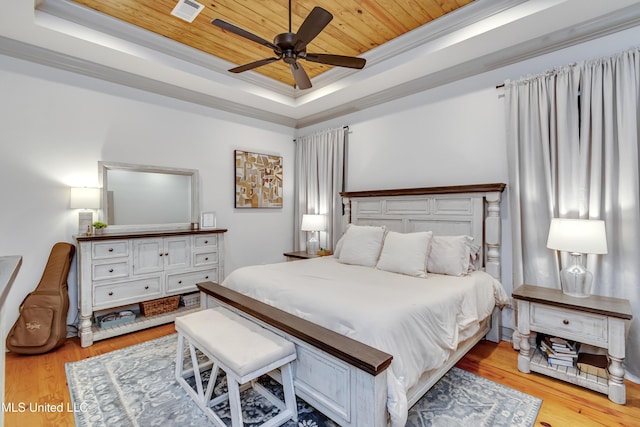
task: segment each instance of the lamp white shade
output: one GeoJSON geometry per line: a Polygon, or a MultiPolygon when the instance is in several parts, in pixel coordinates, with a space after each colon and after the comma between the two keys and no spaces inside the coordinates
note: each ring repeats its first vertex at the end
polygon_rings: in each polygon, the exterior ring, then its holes
{"type": "Polygon", "coordinates": [[[78,187],[72,187],[70,190],[70,209],[100,209],[100,188],[78,187]]]}
{"type": "Polygon", "coordinates": [[[551,249],[575,253],[590,254],[604,254],[608,253],[605,226],[604,221],[600,220],[578,219],[554,218],[551,222],[547,243],[547,247],[551,249]]]}
{"type": "Polygon", "coordinates": [[[325,215],[304,214],[302,219],[301,230],[304,231],[324,231],[326,228],[326,219],[325,215]]]}

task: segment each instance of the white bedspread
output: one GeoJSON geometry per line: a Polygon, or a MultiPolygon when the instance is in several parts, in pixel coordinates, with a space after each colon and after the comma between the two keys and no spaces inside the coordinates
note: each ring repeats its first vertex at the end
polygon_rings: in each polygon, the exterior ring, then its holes
{"type": "Polygon", "coordinates": [[[458,343],[478,331],[480,320],[491,314],[495,304],[508,304],[508,297],[500,283],[484,272],[474,272],[468,276],[458,277],[430,274],[425,278],[418,278],[377,270],[373,268],[341,264],[333,257],[323,257],[308,260],[246,267],[235,270],[224,280],[223,285],[246,295],[393,355],[391,366],[387,371],[388,395],[387,407],[394,425],[403,426],[407,415],[407,392],[419,379],[422,373],[439,368],[457,348],[458,343]]]}

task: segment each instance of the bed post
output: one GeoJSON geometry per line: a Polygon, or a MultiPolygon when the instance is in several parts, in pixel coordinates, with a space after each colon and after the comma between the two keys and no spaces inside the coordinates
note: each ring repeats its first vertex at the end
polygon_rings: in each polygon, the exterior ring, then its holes
{"type": "Polygon", "coordinates": [[[485,219],[485,242],[487,249],[487,253],[486,272],[499,281],[501,278],[501,266],[500,257],[501,235],[501,219],[500,214],[501,192],[488,192],[485,196],[487,207],[487,215],[485,219]]]}
{"type": "MultiPolygon", "coordinates": [[[[501,235],[501,219],[500,214],[501,192],[495,191],[486,193],[485,198],[487,205],[487,214],[485,220],[485,241],[487,252],[487,258],[485,271],[497,280],[501,280],[501,266],[500,257],[501,235]]],[[[501,310],[495,308],[492,314],[491,325],[491,329],[486,336],[487,340],[494,342],[498,342],[501,340],[502,322],[501,310]]]]}
{"type": "Polygon", "coordinates": [[[342,236],[346,230],[347,226],[351,221],[351,202],[349,197],[342,197],[343,209],[343,213],[342,220],[341,224],[342,228],[340,231],[340,236],[342,236]]]}

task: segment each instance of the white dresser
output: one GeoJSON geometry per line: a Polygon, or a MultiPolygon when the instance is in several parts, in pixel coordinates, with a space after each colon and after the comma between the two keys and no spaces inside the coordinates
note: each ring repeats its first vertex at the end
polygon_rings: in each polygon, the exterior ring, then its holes
{"type": "Polygon", "coordinates": [[[78,244],[78,265],[79,307],[80,311],[79,334],[83,348],[89,346],[95,341],[173,321],[177,315],[196,310],[201,306],[182,308],[177,311],[150,317],[145,317],[139,314],[134,322],[102,329],[96,322],[96,314],[127,309],[140,302],[170,296],[197,292],[196,284],[205,281],[218,282],[224,278],[223,263],[225,229],[214,230],[129,233],[112,233],[92,236],[80,235],[75,237],[78,244]]]}

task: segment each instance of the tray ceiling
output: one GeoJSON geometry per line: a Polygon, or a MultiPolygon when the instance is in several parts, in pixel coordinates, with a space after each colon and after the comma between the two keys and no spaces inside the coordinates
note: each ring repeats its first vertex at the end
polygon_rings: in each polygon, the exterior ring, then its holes
{"type": "MultiPolygon", "coordinates": [[[[255,34],[271,42],[274,36],[288,31],[289,23],[288,0],[226,0],[201,2],[205,7],[191,23],[172,15],[177,0],[73,0],[77,3],[118,19],[237,65],[244,64],[273,56],[273,52],[268,48],[257,44],[211,25],[213,19],[219,18],[255,34]]],[[[330,12],[335,17],[307,48],[308,52],[358,56],[468,4],[474,0],[381,0],[359,1],[311,0],[291,0],[291,22],[292,32],[296,32],[313,7],[319,6],[330,12]]],[[[256,72],[291,86],[294,84],[288,65],[280,61],[255,69],[256,72]]],[[[312,62],[300,61],[311,79],[334,67],[312,62]]]]}

